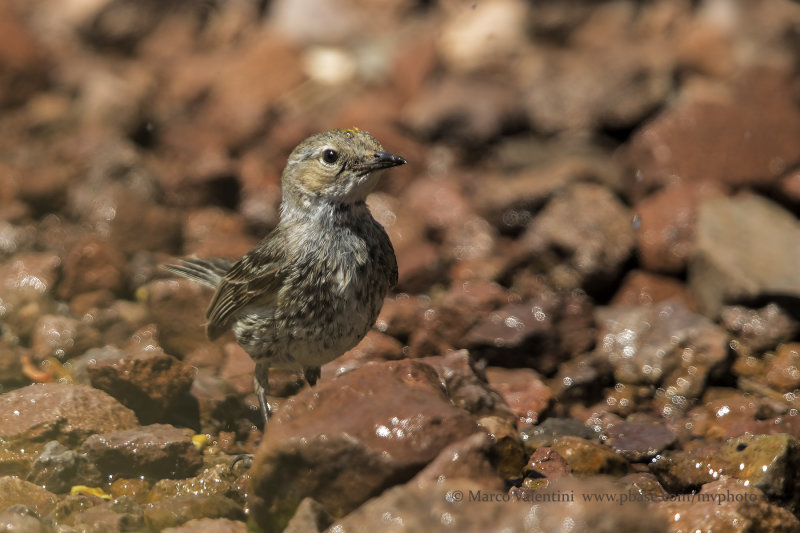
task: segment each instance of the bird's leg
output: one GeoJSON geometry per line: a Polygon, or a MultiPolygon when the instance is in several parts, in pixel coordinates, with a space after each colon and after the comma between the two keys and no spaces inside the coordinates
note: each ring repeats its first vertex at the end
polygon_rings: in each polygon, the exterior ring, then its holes
{"type": "Polygon", "coordinates": [[[257,361],[254,376],[254,391],[257,396],[263,421],[263,430],[266,431],[269,417],[269,407],[266,396],[269,389],[268,377],[269,375],[269,365],[257,361]]]}
{"type": "Polygon", "coordinates": [[[321,373],[321,367],[308,367],[303,369],[304,376],[309,385],[309,386],[313,387],[316,383],[320,377],[321,373]]]}

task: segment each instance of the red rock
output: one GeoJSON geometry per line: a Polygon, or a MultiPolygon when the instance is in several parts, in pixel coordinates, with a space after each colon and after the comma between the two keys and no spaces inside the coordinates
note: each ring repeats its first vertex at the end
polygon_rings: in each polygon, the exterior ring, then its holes
{"type": "Polygon", "coordinates": [[[501,490],[505,487],[503,480],[498,474],[492,462],[493,448],[492,438],[483,433],[477,433],[447,447],[432,461],[412,479],[410,483],[415,483],[420,486],[440,484],[446,480],[463,479],[470,479],[486,487],[491,487],[495,490],[501,490]]]}
{"type": "Polygon", "coordinates": [[[203,258],[210,257],[219,257],[237,259],[251,250],[257,243],[256,239],[248,235],[244,221],[240,215],[228,213],[219,208],[209,208],[193,210],[188,213],[183,229],[184,243],[183,249],[184,254],[203,258]]]}
{"type": "Polygon", "coordinates": [[[100,341],[100,335],[98,331],[86,323],[69,317],[56,315],[41,315],[37,321],[31,339],[31,346],[33,355],[36,360],[41,361],[53,356],[62,361],[80,355],[90,348],[97,346],[100,341]]]}
{"type": "Polygon", "coordinates": [[[335,517],[345,514],[390,485],[409,478],[449,445],[477,431],[477,425],[466,411],[454,407],[441,391],[439,379],[430,366],[415,361],[401,361],[367,365],[330,381],[320,381],[312,391],[307,389],[284,403],[273,418],[256,455],[252,470],[253,485],[248,502],[251,514],[260,526],[265,528],[280,521],[286,509],[295,509],[304,497],[312,497],[335,517]]]}
{"type": "Polygon", "coordinates": [[[694,236],[699,206],[702,201],[722,194],[721,187],[715,183],[699,182],[682,182],[668,187],[646,198],[635,206],[641,224],[636,234],[640,263],[645,270],[666,273],[679,273],[683,271],[694,250],[694,236]]]}
{"type": "Polygon", "coordinates": [[[26,101],[35,92],[45,87],[47,81],[49,66],[49,60],[44,49],[37,40],[33,31],[26,27],[13,4],[5,3],[0,7],[0,53],[0,106],[5,107],[18,105],[26,101]]]}
{"type": "Polygon", "coordinates": [[[790,392],[800,388],[800,343],[783,344],[779,347],[775,356],[770,362],[767,368],[766,380],[772,387],[780,392],[790,392]]]}
{"type": "Polygon", "coordinates": [[[488,367],[485,372],[490,387],[500,393],[518,418],[517,423],[518,427],[525,425],[532,425],[537,423],[541,414],[548,406],[553,397],[552,393],[542,380],[541,376],[531,369],[524,368],[514,369],[507,369],[496,367],[488,367]]]}
{"type": "Polygon", "coordinates": [[[549,479],[557,479],[571,474],[571,468],[565,459],[554,449],[550,447],[540,447],[531,456],[529,461],[525,469],[527,476],[532,472],[549,479]]]}
{"type": "Polygon", "coordinates": [[[196,474],[202,465],[202,455],[192,442],[190,431],[163,424],[154,424],[131,429],[93,435],[83,442],[81,450],[103,473],[123,477],[135,477],[144,476],[151,479],[176,478],[185,478],[196,474]]]}
{"type": "Polygon", "coordinates": [[[622,281],[611,302],[611,306],[644,306],[658,304],[670,300],[679,301],[690,310],[696,310],[696,305],[684,284],[680,283],[677,279],[640,270],[631,270],[622,281]]]}
{"type": "Polygon", "coordinates": [[[749,70],[736,79],[730,95],[714,100],[682,101],[676,106],[666,110],[636,133],[625,150],[625,160],[644,177],[632,196],[639,197],[649,187],[664,185],[676,179],[690,182],[713,181],[734,186],[766,186],[774,183],[785,170],[800,161],[800,145],[793,140],[800,137],[800,112],[794,100],[791,77],[788,73],[763,67],[749,70]]]}
{"type": "Polygon", "coordinates": [[[205,320],[205,311],[212,295],[211,290],[196,283],[181,279],[151,281],[144,288],[148,307],[158,328],[160,342],[167,352],[181,357],[208,344],[204,329],[205,320]]]}

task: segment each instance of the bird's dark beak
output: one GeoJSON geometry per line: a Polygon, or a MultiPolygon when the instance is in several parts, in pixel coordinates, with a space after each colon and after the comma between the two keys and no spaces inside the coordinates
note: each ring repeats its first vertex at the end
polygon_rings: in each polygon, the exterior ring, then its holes
{"type": "Polygon", "coordinates": [[[403,158],[396,155],[381,151],[375,151],[374,156],[375,154],[374,160],[367,164],[372,170],[376,170],[405,164],[408,162],[403,158]]]}

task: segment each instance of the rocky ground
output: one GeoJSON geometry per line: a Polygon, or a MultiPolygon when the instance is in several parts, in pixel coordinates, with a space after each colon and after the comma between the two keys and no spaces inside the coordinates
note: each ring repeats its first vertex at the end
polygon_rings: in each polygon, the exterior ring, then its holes
{"type": "Polygon", "coordinates": [[[481,1],[13,0],[0,4],[0,529],[38,532],[189,531],[480,531],[800,531],[800,4],[786,0],[481,1]],[[209,343],[202,332],[209,291],[161,272],[157,265],[182,255],[240,257],[277,223],[281,169],[295,144],[314,131],[351,125],[367,130],[410,163],[390,171],[368,203],[394,242],[400,269],[399,287],[388,297],[376,326],[358,347],[326,366],[313,390],[289,373],[272,376],[274,418],[263,436],[252,388],[253,363],[229,336],[209,343]],[[234,458],[254,453],[251,466],[234,458]]]}

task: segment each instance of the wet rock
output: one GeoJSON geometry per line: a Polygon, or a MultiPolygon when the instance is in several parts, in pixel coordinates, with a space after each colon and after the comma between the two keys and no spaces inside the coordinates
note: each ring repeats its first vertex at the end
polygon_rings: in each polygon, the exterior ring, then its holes
{"type": "Polygon", "coordinates": [[[322,507],[319,503],[310,498],[305,498],[298,507],[294,515],[285,528],[283,533],[318,533],[326,530],[332,524],[333,520],[327,512],[322,507]]]}
{"type": "Polygon", "coordinates": [[[23,531],[27,533],[53,533],[54,531],[51,527],[42,522],[36,512],[21,504],[9,506],[0,512],[0,529],[7,531],[23,531]]]}
{"type": "Polygon", "coordinates": [[[565,436],[555,439],[552,448],[565,459],[573,474],[580,477],[587,477],[602,474],[608,474],[614,476],[620,476],[628,472],[629,468],[628,462],[620,455],[610,450],[599,443],[573,436],[565,436]]]}
{"type": "Polygon", "coordinates": [[[684,409],[688,407],[687,401],[698,398],[702,393],[709,376],[720,370],[727,357],[727,337],[723,331],[706,318],[692,313],[680,304],[672,301],[655,306],[627,308],[605,308],[598,311],[598,322],[601,327],[598,343],[598,351],[606,355],[613,366],[615,379],[624,384],[661,384],[666,392],[666,409],[684,409]]]}
{"type": "Polygon", "coordinates": [[[312,497],[334,516],[341,516],[391,485],[409,479],[450,444],[476,432],[478,427],[467,412],[452,405],[442,392],[438,376],[430,366],[415,361],[370,364],[329,381],[322,381],[312,390],[307,389],[285,402],[271,420],[252,467],[253,486],[248,501],[252,516],[263,527],[284,526],[304,497],[312,497]]]}
{"type": "Polygon", "coordinates": [[[50,295],[58,275],[61,261],[57,255],[42,252],[36,253],[20,254],[0,265],[0,317],[3,321],[4,327],[10,329],[16,336],[25,337],[30,335],[39,316],[52,311],[56,307],[50,295]]]}
{"type": "Polygon", "coordinates": [[[552,374],[563,360],[582,352],[591,346],[591,336],[594,332],[591,304],[585,295],[576,293],[564,295],[547,292],[523,303],[511,303],[489,314],[469,330],[460,344],[480,359],[486,359],[489,364],[500,366],[519,366],[532,368],[544,374],[552,374]]]}
{"type": "Polygon", "coordinates": [[[645,270],[668,273],[681,273],[694,253],[694,239],[699,205],[705,200],[723,195],[719,185],[707,182],[682,182],[666,188],[646,198],[635,206],[641,224],[636,234],[640,263],[645,270]]]}
{"type": "Polygon", "coordinates": [[[66,493],[73,485],[100,486],[103,481],[101,474],[85,458],[74,451],[67,448],[56,440],[47,443],[40,454],[34,462],[26,479],[54,493],[66,493]]]}
{"type": "Polygon", "coordinates": [[[552,287],[567,290],[582,288],[590,292],[600,291],[616,278],[633,250],[635,235],[631,222],[631,215],[618,199],[604,187],[593,184],[578,184],[555,196],[532,222],[520,239],[525,252],[519,259],[535,272],[543,274],[552,287]]]}
{"type": "Polygon", "coordinates": [[[444,391],[453,404],[475,415],[497,416],[513,423],[515,419],[514,415],[501,395],[490,387],[478,362],[465,350],[461,350],[446,355],[422,358],[417,360],[433,367],[437,374],[444,391]]]}
{"type": "Polygon", "coordinates": [[[412,480],[421,486],[428,484],[438,484],[451,479],[470,479],[481,485],[498,491],[504,488],[503,479],[499,476],[494,464],[494,444],[491,438],[485,433],[477,433],[443,449],[440,454],[415,476],[412,480]]]}
{"type": "Polygon", "coordinates": [[[497,367],[488,367],[485,372],[490,387],[500,393],[511,409],[518,417],[517,426],[536,424],[541,414],[548,406],[552,398],[552,393],[536,372],[530,369],[505,369],[497,367]]]}
{"type": "Polygon", "coordinates": [[[584,405],[593,400],[599,401],[606,394],[606,388],[614,384],[613,367],[609,362],[607,357],[597,353],[589,353],[569,360],[560,365],[557,373],[550,381],[550,387],[556,400],[552,405],[558,416],[563,416],[568,412],[568,408],[574,404],[584,405]]]}
{"type": "Polygon", "coordinates": [[[204,469],[197,476],[185,479],[162,479],[154,484],[148,495],[148,501],[152,502],[163,501],[173,497],[190,496],[222,495],[235,501],[242,501],[242,495],[237,492],[236,481],[237,475],[231,468],[229,464],[218,464],[204,469]]]}
{"type": "Polygon", "coordinates": [[[505,417],[493,416],[485,416],[478,419],[478,423],[488,434],[494,444],[495,458],[495,464],[499,474],[505,479],[518,478],[526,461],[526,455],[522,441],[517,431],[514,422],[505,417]]]}
{"type": "Polygon", "coordinates": [[[776,355],[768,365],[766,375],[766,379],[769,385],[780,392],[789,392],[800,388],[800,343],[792,343],[779,346],[776,355]]]}
{"type": "Polygon", "coordinates": [[[202,464],[202,455],[191,441],[191,432],[163,424],[154,424],[148,426],[94,435],[85,440],[82,445],[80,451],[105,474],[127,477],[143,476],[153,479],[190,477],[195,474],[202,464]]]}
{"type": "Polygon", "coordinates": [[[772,500],[783,502],[796,500],[798,482],[793,474],[800,459],[800,446],[797,439],[785,434],[775,435],[747,435],[731,439],[720,445],[707,445],[695,450],[685,450],[670,452],[658,457],[650,465],[650,469],[670,492],[682,492],[699,489],[701,485],[712,482],[727,476],[748,482],[748,486],[759,489],[772,500]]]}
{"type": "Polygon", "coordinates": [[[341,356],[322,367],[322,378],[337,376],[360,367],[372,361],[377,362],[397,360],[405,357],[403,344],[393,337],[371,329],[358,345],[341,356]]]}
{"type": "MultiPolygon", "coordinates": [[[[222,431],[235,431],[238,435],[242,435],[249,431],[252,426],[251,420],[255,413],[244,400],[240,391],[229,382],[215,375],[200,372],[194,379],[189,393],[197,401],[198,418],[201,433],[216,434],[222,431]]],[[[252,373],[250,373],[250,387],[252,391],[252,373]]]]}
{"type": "Polygon", "coordinates": [[[73,245],[64,258],[63,274],[58,286],[57,293],[60,298],[69,299],[79,294],[91,291],[100,290],[108,291],[114,294],[121,294],[125,286],[125,258],[113,245],[95,236],[86,236],[73,245]]]}
{"type": "Polygon", "coordinates": [[[108,393],[128,408],[132,409],[143,424],[148,424],[168,419],[177,405],[189,392],[195,375],[195,370],[172,356],[158,351],[146,351],[135,355],[122,355],[116,358],[105,358],[88,363],[87,370],[92,386],[108,393]]]}
{"type": "Polygon", "coordinates": [[[387,297],[374,327],[379,331],[403,341],[407,340],[422,322],[423,314],[428,307],[429,302],[427,298],[421,298],[403,293],[392,297],[387,297]]]}
{"type": "Polygon", "coordinates": [[[226,519],[234,521],[240,521],[245,519],[243,508],[231,500],[219,495],[210,495],[208,496],[181,496],[150,504],[145,507],[143,512],[144,524],[147,529],[153,531],[161,531],[167,528],[183,525],[192,520],[207,519],[226,519]]]}
{"type": "Polygon", "coordinates": [[[639,472],[626,475],[617,480],[624,490],[636,495],[647,497],[652,501],[653,497],[658,497],[665,498],[668,494],[654,475],[648,472],[639,472]]]}
{"type": "Polygon", "coordinates": [[[789,510],[768,502],[763,492],[741,480],[728,478],[710,482],[702,486],[699,492],[693,497],[691,502],[673,501],[658,507],[658,511],[670,519],[671,526],[678,530],[700,530],[704,531],[723,530],[737,533],[746,531],[756,533],[779,532],[790,532],[800,530],[800,522],[789,510]]]}
{"type": "Polygon", "coordinates": [[[201,518],[199,519],[193,519],[186,522],[179,526],[171,527],[162,530],[162,533],[247,533],[249,530],[245,522],[223,518],[201,518]]]}
{"type": "Polygon", "coordinates": [[[571,468],[567,462],[555,449],[548,447],[542,447],[537,449],[531,456],[524,470],[525,478],[536,478],[543,477],[549,479],[557,479],[567,475],[571,474],[571,468]]]}
{"type": "Polygon", "coordinates": [[[129,497],[122,497],[114,500],[97,504],[72,515],[69,520],[64,521],[83,531],[102,531],[118,532],[142,530],[143,525],[143,512],[141,506],[129,497]]]}
{"type": "Polygon", "coordinates": [[[23,358],[30,358],[29,351],[11,342],[6,338],[0,336],[0,392],[20,387],[30,382],[30,378],[23,374],[23,358]]]}
{"type": "Polygon", "coordinates": [[[704,312],[712,316],[718,314],[722,305],[771,296],[797,298],[800,294],[800,273],[793,266],[800,263],[800,249],[795,244],[800,241],[800,224],[792,214],[767,199],[751,194],[706,201],[701,206],[697,228],[696,251],[689,268],[689,282],[691,290],[704,312]]]}
{"type": "MultiPolygon", "coordinates": [[[[642,182],[636,184],[640,194],[645,188],[665,184],[677,179],[692,182],[707,180],[736,186],[769,184],[800,158],[800,148],[790,140],[800,136],[800,111],[795,104],[788,73],[760,67],[749,70],[737,78],[731,90],[708,98],[682,99],[677,106],[669,108],[636,132],[625,151],[630,166],[638,170],[643,178],[642,182]],[[728,154],[722,164],[708,154],[728,154]]],[[[742,213],[738,213],[742,220],[750,219],[742,213]]]]}
{"type": "Polygon", "coordinates": [[[611,306],[640,306],[656,304],[671,300],[678,300],[689,310],[696,311],[696,305],[684,284],[673,278],[639,270],[631,270],[626,275],[611,302],[611,306]]]}
{"type": "Polygon", "coordinates": [[[32,385],[3,394],[0,398],[0,411],[10,415],[0,418],[0,437],[8,442],[31,443],[43,443],[55,439],[69,447],[77,445],[92,434],[132,428],[139,425],[134,413],[103,392],[83,385],[71,385],[59,383],[48,383],[32,385]]]}
{"type": "Polygon", "coordinates": [[[617,453],[631,461],[642,461],[650,459],[665,449],[675,444],[677,437],[673,431],[661,423],[649,422],[624,421],[609,426],[606,431],[608,438],[606,444],[617,453]]]}
{"type": "Polygon", "coordinates": [[[521,433],[522,438],[527,450],[532,453],[537,449],[543,447],[552,447],[554,442],[561,437],[566,436],[573,436],[588,440],[597,439],[596,433],[582,422],[572,418],[547,418],[539,425],[523,429],[521,433]]]}
{"type": "Polygon", "coordinates": [[[11,476],[2,476],[0,479],[0,509],[5,509],[11,506],[18,505],[23,505],[40,516],[45,516],[53,510],[58,500],[56,495],[41,487],[30,482],[11,476]]]}
{"type": "Polygon", "coordinates": [[[87,323],[65,316],[45,314],[39,317],[34,328],[31,341],[32,352],[35,359],[39,361],[52,357],[62,361],[83,353],[100,342],[100,335],[98,331],[87,323]]]}
{"type": "Polygon", "coordinates": [[[735,337],[737,341],[752,353],[758,353],[773,349],[781,343],[790,341],[800,328],[800,324],[780,306],[775,303],[771,303],[759,309],[751,309],[741,306],[727,306],[722,309],[720,316],[722,323],[735,337]]]}

